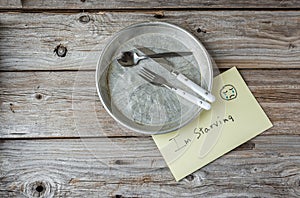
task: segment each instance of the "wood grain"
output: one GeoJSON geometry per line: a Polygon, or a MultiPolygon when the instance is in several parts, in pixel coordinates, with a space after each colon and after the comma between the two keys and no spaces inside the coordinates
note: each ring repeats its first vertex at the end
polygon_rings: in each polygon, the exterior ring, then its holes
{"type": "MultiPolygon", "coordinates": [[[[47,72],[0,72],[0,137],[2,138],[67,137],[90,136],[102,136],[106,135],[111,136],[134,136],[139,135],[117,124],[108,114],[102,106],[100,101],[96,92],[94,76],[94,71],[66,72],[60,72],[51,71],[47,72]]],[[[299,134],[300,94],[300,70],[241,70],[241,73],[251,90],[275,126],[263,134],[269,135],[280,134],[299,134]]]]}
{"type": "Polygon", "coordinates": [[[0,9],[18,9],[22,8],[22,1],[20,0],[0,0],[0,9]]]}
{"type": "Polygon", "coordinates": [[[0,148],[0,164],[2,176],[0,176],[0,197],[27,196],[37,194],[36,186],[42,186],[44,191],[40,192],[40,196],[51,197],[118,197],[117,195],[125,197],[233,197],[300,197],[299,183],[300,179],[300,162],[298,150],[300,149],[300,136],[278,136],[259,136],[250,141],[255,146],[251,149],[232,151],[177,183],[166,166],[160,154],[151,138],[139,138],[119,139],[127,152],[121,152],[114,146],[107,146],[104,139],[90,139],[89,144],[94,148],[93,152],[88,151],[80,140],[63,139],[59,140],[27,140],[1,141],[0,148]]]}
{"type": "Polygon", "coordinates": [[[300,11],[231,11],[194,11],[136,12],[114,12],[80,13],[76,14],[68,13],[1,13],[0,24],[0,71],[33,70],[76,70],[81,69],[94,70],[97,61],[102,50],[110,38],[118,31],[125,27],[138,22],[163,21],[179,25],[194,34],[206,47],[220,68],[227,68],[237,65],[241,68],[299,68],[300,64],[300,11]],[[68,51],[65,57],[58,57],[54,51],[61,43],[68,51]],[[161,15],[160,19],[156,18],[157,14],[161,15]]]}
{"type": "Polygon", "coordinates": [[[300,134],[299,130],[300,100],[300,11],[300,1],[296,0],[246,1],[242,0],[188,1],[144,1],[108,1],[82,0],[74,1],[42,0],[0,0],[0,193],[0,197],[171,197],[300,197],[300,134]],[[110,38],[121,29],[135,23],[159,21],[169,22],[181,26],[193,34],[204,44],[222,71],[233,66],[237,66],[249,87],[275,126],[267,131],[230,152],[177,183],[171,174],[151,137],[140,135],[117,125],[102,107],[95,90],[94,73],[99,55],[110,38]],[[66,56],[59,57],[55,50],[58,46],[65,47],[67,51],[66,56]]]}
{"type": "MultiPolygon", "coordinates": [[[[78,9],[139,9],[159,9],[172,8],[176,9],[181,8],[232,8],[238,8],[242,9],[249,8],[268,8],[266,9],[275,8],[299,8],[300,6],[299,1],[295,0],[284,0],[286,1],[278,0],[261,1],[259,0],[248,1],[242,0],[216,0],[212,1],[198,0],[175,0],[177,1],[167,0],[161,1],[157,0],[153,1],[141,0],[137,1],[123,0],[104,0],[100,1],[92,0],[83,0],[79,1],[71,0],[49,0],[45,1],[35,0],[22,0],[23,5],[22,8],[25,9],[35,9],[39,10],[52,9],[63,9],[67,10],[78,9]]],[[[2,0],[1,8],[12,8],[5,4],[5,0],[2,0]]]]}

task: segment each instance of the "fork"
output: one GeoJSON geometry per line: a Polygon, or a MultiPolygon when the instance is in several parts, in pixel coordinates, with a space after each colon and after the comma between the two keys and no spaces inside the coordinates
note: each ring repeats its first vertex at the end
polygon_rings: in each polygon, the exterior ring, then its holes
{"type": "Polygon", "coordinates": [[[150,83],[157,86],[161,86],[173,91],[178,95],[191,102],[197,105],[206,110],[209,110],[211,107],[211,105],[205,101],[195,96],[188,93],[183,90],[173,87],[166,79],[150,70],[144,67],[142,67],[139,72],[139,73],[137,74],[150,83]]]}

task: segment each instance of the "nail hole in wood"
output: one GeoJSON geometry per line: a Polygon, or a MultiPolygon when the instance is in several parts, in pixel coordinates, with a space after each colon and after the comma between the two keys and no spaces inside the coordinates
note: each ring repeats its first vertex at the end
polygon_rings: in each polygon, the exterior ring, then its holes
{"type": "Polygon", "coordinates": [[[90,17],[88,15],[84,15],[79,17],[79,21],[84,24],[88,23],[90,21],[90,17]]]}
{"type": "Polygon", "coordinates": [[[57,56],[61,57],[65,57],[67,53],[67,48],[64,46],[60,44],[61,45],[56,46],[54,50],[54,51],[57,55],[57,56]]]}
{"type": "Polygon", "coordinates": [[[81,2],[85,2],[87,0],[81,0],[81,2]]]}
{"type": "Polygon", "coordinates": [[[38,93],[35,95],[36,99],[41,100],[42,99],[42,95],[38,93]]]}
{"type": "Polygon", "coordinates": [[[115,195],[115,198],[122,198],[124,196],[120,195],[115,195]]]}
{"type": "Polygon", "coordinates": [[[13,106],[12,102],[11,104],[10,102],[10,109],[12,113],[15,113],[13,106]]]}
{"type": "Polygon", "coordinates": [[[200,28],[198,28],[197,31],[199,33],[204,32],[202,33],[206,33],[206,30],[204,30],[200,28]]]}
{"type": "Polygon", "coordinates": [[[44,187],[40,185],[36,187],[36,191],[40,193],[41,192],[44,190],[44,187]]]}

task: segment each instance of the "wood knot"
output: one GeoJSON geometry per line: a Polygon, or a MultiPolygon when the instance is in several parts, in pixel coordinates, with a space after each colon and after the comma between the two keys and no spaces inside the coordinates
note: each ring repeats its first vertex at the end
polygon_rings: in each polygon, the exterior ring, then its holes
{"type": "Polygon", "coordinates": [[[162,12],[156,12],[154,15],[154,17],[159,19],[164,18],[165,14],[164,16],[164,12],[160,11],[162,12]]]}
{"type": "Polygon", "coordinates": [[[204,30],[200,28],[199,29],[198,27],[197,32],[199,33],[203,32],[201,33],[206,33],[206,30],[204,30]]]}
{"type": "Polygon", "coordinates": [[[122,198],[124,196],[120,195],[115,195],[115,198],[122,198]]]}
{"type": "Polygon", "coordinates": [[[50,189],[49,190],[50,186],[48,184],[43,181],[35,181],[31,183],[29,183],[26,187],[26,194],[30,197],[47,197],[49,193],[50,189]]]}
{"type": "Polygon", "coordinates": [[[44,186],[43,185],[39,185],[36,187],[36,191],[40,193],[44,191],[44,186]]]}
{"type": "Polygon", "coordinates": [[[54,50],[54,51],[57,55],[57,56],[61,57],[65,57],[67,53],[67,48],[64,46],[60,44],[61,45],[56,46],[54,50]]]}
{"type": "Polygon", "coordinates": [[[54,197],[55,192],[57,192],[57,187],[58,189],[57,182],[58,181],[54,181],[52,178],[46,177],[48,176],[40,172],[36,171],[35,173],[34,171],[34,175],[26,175],[26,173],[22,179],[25,182],[21,184],[20,189],[26,198],[27,197],[32,197],[30,198],[37,197],[54,197]]]}
{"type": "Polygon", "coordinates": [[[41,95],[43,94],[37,93],[35,96],[36,99],[41,100],[43,96],[41,95]]]}
{"type": "Polygon", "coordinates": [[[122,165],[122,161],[120,160],[116,160],[115,163],[116,164],[120,165],[121,163],[122,165]]]}
{"type": "Polygon", "coordinates": [[[130,163],[129,161],[120,160],[116,160],[115,159],[114,164],[121,165],[131,164],[130,163]]]}
{"type": "Polygon", "coordinates": [[[84,24],[88,23],[89,21],[90,23],[90,19],[89,15],[83,15],[79,17],[79,22],[83,23],[84,24]]]}
{"type": "Polygon", "coordinates": [[[81,2],[85,2],[87,0],[80,0],[81,2]]]}
{"type": "Polygon", "coordinates": [[[297,47],[293,44],[291,42],[288,46],[288,49],[293,49],[297,47]]]}
{"type": "Polygon", "coordinates": [[[234,151],[239,151],[250,150],[254,150],[255,148],[255,143],[254,143],[250,141],[247,142],[234,149],[234,151]]]}
{"type": "Polygon", "coordinates": [[[186,179],[189,181],[193,181],[194,180],[194,176],[191,174],[187,176],[186,175],[186,179]]]}
{"type": "Polygon", "coordinates": [[[261,21],[261,23],[268,24],[272,23],[270,22],[272,21],[261,21]]]}

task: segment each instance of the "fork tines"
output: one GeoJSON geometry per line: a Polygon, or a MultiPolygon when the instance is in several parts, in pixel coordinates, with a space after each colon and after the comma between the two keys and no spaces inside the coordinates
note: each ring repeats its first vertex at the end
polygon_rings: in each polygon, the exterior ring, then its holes
{"type": "Polygon", "coordinates": [[[152,81],[155,77],[156,74],[148,69],[144,67],[142,67],[139,72],[138,74],[143,78],[148,81],[152,81]]]}

